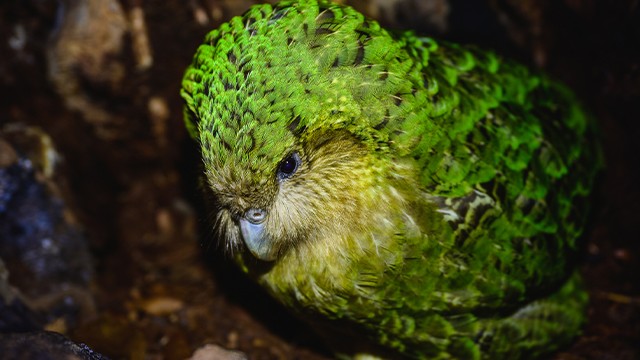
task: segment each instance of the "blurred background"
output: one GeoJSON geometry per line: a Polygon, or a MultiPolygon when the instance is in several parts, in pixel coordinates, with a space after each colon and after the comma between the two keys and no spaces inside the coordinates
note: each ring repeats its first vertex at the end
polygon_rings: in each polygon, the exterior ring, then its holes
{"type": "MultiPolygon", "coordinates": [[[[0,353],[2,358],[53,359],[69,356],[84,359],[101,359],[101,354],[116,359],[323,359],[332,356],[309,330],[242,276],[217,252],[202,194],[198,187],[199,156],[183,126],[179,89],[183,71],[206,33],[258,1],[237,0],[1,0],[0,5],[0,353]]],[[[572,88],[599,123],[607,166],[594,196],[593,213],[580,263],[591,293],[589,320],[582,336],[552,359],[640,359],[640,92],[640,0],[355,0],[344,1],[393,29],[411,29],[425,35],[458,42],[478,44],[550,74],[572,88]]]]}

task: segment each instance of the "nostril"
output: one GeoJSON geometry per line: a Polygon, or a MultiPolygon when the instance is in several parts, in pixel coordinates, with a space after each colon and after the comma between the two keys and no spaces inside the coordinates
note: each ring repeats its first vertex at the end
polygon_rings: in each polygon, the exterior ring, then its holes
{"type": "Polygon", "coordinates": [[[247,210],[245,214],[245,218],[250,222],[254,224],[258,224],[263,222],[266,218],[267,212],[266,210],[252,208],[252,209],[247,210]]]}

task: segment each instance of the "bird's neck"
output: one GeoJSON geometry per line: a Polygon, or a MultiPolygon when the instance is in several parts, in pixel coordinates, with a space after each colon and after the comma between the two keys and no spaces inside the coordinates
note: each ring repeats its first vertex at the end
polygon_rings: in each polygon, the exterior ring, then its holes
{"type": "Polygon", "coordinates": [[[341,227],[341,231],[329,231],[307,241],[292,249],[279,259],[269,271],[261,275],[258,280],[278,298],[290,303],[291,307],[312,309],[331,317],[342,317],[342,312],[348,311],[353,302],[364,301],[381,288],[383,280],[390,273],[401,267],[404,258],[402,241],[398,241],[399,234],[410,232],[419,232],[418,226],[407,208],[410,202],[405,189],[410,188],[400,181],[391,181],[383,184],[373,184],[359,192],[360,216],[366,218],[350,227],[341,227]]]}

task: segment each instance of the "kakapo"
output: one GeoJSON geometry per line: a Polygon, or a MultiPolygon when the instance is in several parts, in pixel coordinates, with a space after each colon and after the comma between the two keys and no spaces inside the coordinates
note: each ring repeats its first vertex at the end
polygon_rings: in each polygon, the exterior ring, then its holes
{"type": "Polygon", "coordinates": [[[200,146],[206,186],[216,196],[215,232],[233,258],[276,299],[310,321],[342,357],[498,359],[533,358],[568,343],[581,330],[588,298],[573,261],[585,223],[588,201],[600,159],[592,122],[568,88],[495,53],[407,33],[391,33],[349,6],[310,0],[258,5],[206,35],[184,77],[182,91],[187,129],[200,146]]]}

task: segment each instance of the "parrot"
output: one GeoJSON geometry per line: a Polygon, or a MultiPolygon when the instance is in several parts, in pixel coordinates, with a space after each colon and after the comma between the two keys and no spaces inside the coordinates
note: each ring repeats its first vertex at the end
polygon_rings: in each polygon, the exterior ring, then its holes
{"type": "Polygon", "coordinates": [[[302,0],[256,5],[207,34],[184,74],[181,91],[186,129],[197,145],[204,187],[213,199],[211,226],[227,257],[285,307],[305,320],[341,359],[505,359],[536,358],[569,345],[585,325],[588,294],[578,268],[581,238],[587,226],[590,200],[601,159],[595,122],[567,86],[492,51],[418,35],[411,31],[391,32],[348,5],[319,0],[302,0]]]}

